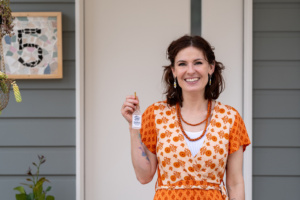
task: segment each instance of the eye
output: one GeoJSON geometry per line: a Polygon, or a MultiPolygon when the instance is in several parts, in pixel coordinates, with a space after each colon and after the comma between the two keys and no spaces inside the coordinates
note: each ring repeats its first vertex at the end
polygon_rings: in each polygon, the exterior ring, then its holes
{"type": "Polygon", "coordinates": [[[185,66],[187,64],[183,63],[179,63],[178,66],[185,66]]]}
{"type": "Polygon", "coordinates": [[[194,64],[196,65],[201,65],[203,63],[199,61],[194,64]]]}

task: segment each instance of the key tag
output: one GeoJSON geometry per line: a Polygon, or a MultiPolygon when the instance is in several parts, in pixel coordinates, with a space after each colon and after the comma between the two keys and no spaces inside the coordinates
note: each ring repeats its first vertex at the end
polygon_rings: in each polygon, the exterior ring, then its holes
{"type": "MultiPolygon", "coordinates": [[[[142,117],[139,104],[136,105],[136,110],[134,112],[132,116],[132,128],[135,129],[141,129],[141,123],[142,117]]],[[[135,100],[136,98],[136,92],[134,94],[135,96],[135,100]]]]}

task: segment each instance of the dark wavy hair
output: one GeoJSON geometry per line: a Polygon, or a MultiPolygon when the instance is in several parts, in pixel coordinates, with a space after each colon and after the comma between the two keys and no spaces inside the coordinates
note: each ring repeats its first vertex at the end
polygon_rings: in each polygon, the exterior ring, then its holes
{"type": "Polygon", "coordinates": [[[174,41],[170,44],[167,50],[167,58],[170,60],[171,64],[167,66],[164,66],[163,81],[165,84],[165,90],[164,94],[166,94],[167,102],[170,106],[176,105],[178,102],[182,107],[183,98],[182,94],[182,90],[178,83],[176,88],[174,88],[174,79],[172,69],[174,66],[175,58],[179,52],[183,49],[191,46],[197,48],[202,51],[205,57],[209,64],[215,64],[215,69],[212,75],[211,80],[211,85],[207,84],[205,90],[204,98],[210,100],[219,98],[220,93],[225,89],[225,83],[222,75],[222,71],[225,67],[222,63],[215,60],[215,56],[213,51],[214,49],[205,39],[199,36],[191,36],[185,35],[174,41]]]}

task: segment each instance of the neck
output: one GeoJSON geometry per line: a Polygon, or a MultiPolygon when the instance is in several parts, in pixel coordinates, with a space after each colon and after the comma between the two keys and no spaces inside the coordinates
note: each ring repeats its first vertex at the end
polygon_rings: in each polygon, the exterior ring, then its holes
{"type": "Polygon", "coordinates": [[[183,96],[182,109],[186,111],[199,111],[203,112],[207,111],[207,109],[208,99],[207,101],[204,97],[204,92],[202,95],[201,93],[197,94],[192,94],[188,93],[190,94],[183,94],[183,96]]]}

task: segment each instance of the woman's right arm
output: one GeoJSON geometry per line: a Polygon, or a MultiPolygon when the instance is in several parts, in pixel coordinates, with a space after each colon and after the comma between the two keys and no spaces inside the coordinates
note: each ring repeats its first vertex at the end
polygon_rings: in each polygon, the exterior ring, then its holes
{"type": "Polygon", "coordinates": [[[146,146],[142,143],[141,138],[140,130],[138,130],[130,128],[131,144],[131,154],[133,166],[136,174],[136,176],[140,183],[145,184],[149,183],[152,180],[157,168],[157,160],[156,155],[149,151],[146,146]]]}
{"type": "Polygon", "coordinates": [[[122,107],[121,112],[123,116],[127,121],[129,124],[129,128],[131,140],[131,155],[132,161],[136,176],[140,183],[144,184],[148,183],[152,180],[157,168],[157,160],[156,155],[149,151],[143,143],[142,144],[140,130],[134,129],[131,128],[132,118],[132,113],[135,111],[136,107],[139,103],[138,99],[137,98],[136,100],[134,96],[128,96],[122,107]]]}

